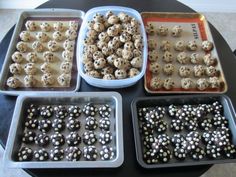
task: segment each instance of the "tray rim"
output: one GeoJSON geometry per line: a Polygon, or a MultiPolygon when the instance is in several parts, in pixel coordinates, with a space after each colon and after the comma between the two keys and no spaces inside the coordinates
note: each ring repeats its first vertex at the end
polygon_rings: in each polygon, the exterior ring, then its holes
{"type": "MultiPolygon", "coordinates": [[[[223,94],[227,92],[228,90],[228,85],[226,79],[221,63],[218,53],[217,49],[215,46],[214,38],[213,38],[209,24],[206,18],[202,13],[194,12],[154,12],[146,12],[144,11],[140,13],[143,20],[143,18],[143,16],[151,14],[158,15],[186,15],[184,16],[192,15],[199,16],[199,18],[201,18],[208,33],[207,37],[214,43],[215,50],[214,54],[215,53],[218,59],[218,64],[220,68],[221,72],[221,77],[225,85],[224,84],[224,89],[221,91],[202,91],[198,90],[194,91],[186,91],[182,90],[178,91],[173,91],[169,90],[163,91],[154,91],[150,89],[147,86],[147,82],[146,73],[145,71],[144,80],[144,87],[147,93],[154,94],[223,94]]],[[[147,56],[147,60],[148,62],[148,58],[147,56]]],[[[146,17],[144,17],[144,18],[148,18],[146,17]]]]}
{"type": "Polygon", "coordinates": [[[25,168],[32,169],[30,168],[38,169],[49,168],[47,169],[54,168],[114,168],[118,167],[122,165],[124,160],[123,124],[122,103],[122,96],[117,92],[77,92],[75,93],[67,93],[63,94],[55,93],[34,94],[36,93],[28,94],[23,94],[18,97],[16,103],[10,128],[3,159],[5,166],[11,168],[25,168]],[[116,115],[116,132],[117,130],[116,137],[117,135],[116,142],[116,149],[117,157],[110,161],[71,161],[45,161],[41,162],[35,161],[26,161],[20,162],[12,160],[11,156],[12,156],[15,139],[17,132],[17,127],[19,123],[20,119],[20,114],[23,104],[26,99],[39,98],[69,98],[67,97],[73,98],[88,97],[93,98],[97,97],[98,98],[111,98],[115,100],[116,112],[115,117],[116,115]]]}
{"type": "Polygon", "coordinates": [[[225,100],[228,106],[227,106],[232,117],[234,122],[234,127],[236,127],[236,116],[234,108],[232,103],[230,99],[227,95],[221,94],[211,94],[207,95],[201,94],[197,94],[199,95],[172,95],[157,97],[159,96],[144,97],[140,97],[134,98],[134,99],[131,104],[132,121],[134,137],[135,145],[136,159],[141,167],[148,169],[151,169],[166,168],[192,166],[207,165],[227,163],[234,163],[236,162],[236,158],[234,159],[221,159],[202,161],[181,162],[177,163],[168,163],[150,164],[150,165],[145,163],[142,157],[140,154],[142,150],[142,147],[140,138],[141,138],[138,125],[137,112],[137,102],[140,101],[144,101],[152,99],[150,100],[157,100],[155,101],[166,99],[170,100],[172,99],[185,98],[189,99],[200,98],[221,98],[225,100]]]}
{"type": "MultiPolygon", "coordinates": [[[[28,93],[72,93],[77,91],[80,87],[81,78],[78,71],[78,67],[77,69],[76,80],[75,88],[73,90],[65,91],[59,91],[61,90],[56,91],[44,90],[46,91],[34,90],[6,90],[3,88],[5,84],[6,80],[6,73],[8,73],[8,69],[13,48],[18,36],[18,34],[21,29],[20,20],[26,18],[27,14],[29,16],[28,14],[33,14],[37,15],[51,12],[52,17],[54,13],[58,14],[68,12],[69,14],[73,13],[77,16],[79,14],[78,18],[81,18],[83,22],[83,20],[85,15],[85,12],[81,10],[70,9],[60,8],[44,8],[42,9],[26,10],[22,12],[21,12],[15,25],[15,27],[9,44],[0,73],[0,93],[2,93],[8,95],[17,96],[21,94],[28,93]]],[[[74,48],[76,54],[76,47],[75,49],[74,48]]],[[[78,63],[77,56],[76,58],[76,59],[78,63]]]]}

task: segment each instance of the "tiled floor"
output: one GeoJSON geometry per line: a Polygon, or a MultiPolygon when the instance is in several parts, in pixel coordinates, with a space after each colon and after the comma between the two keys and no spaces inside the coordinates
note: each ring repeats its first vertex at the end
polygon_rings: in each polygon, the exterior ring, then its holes
{"type": "MultiPolygon", "coordinates": [[[[209,21],[215,26],[225,39],[228,43],[232,50],[236,49],[236,13],[204,13],[209,21]]],[[[4,36],[9,29],[11,28],[14,23],[16,23],[18,16],[22,10],[4,10],[0,9],[0,27],[1,25],[0,32],[0,42],[4,36]]],[[[203,173],[202,177],[234,177],[236,173],[236,164],[218,164],[220,165],[215,165],[209,170],[204,174],[203,173]]],[[[4,168],[4,164],[2,163],[3,151],[2,147],[0,147],[0,177],[28,177],[29,175],[25,173],[25,172],[21,170],[11,169],[11,170],[4,168]]]]}

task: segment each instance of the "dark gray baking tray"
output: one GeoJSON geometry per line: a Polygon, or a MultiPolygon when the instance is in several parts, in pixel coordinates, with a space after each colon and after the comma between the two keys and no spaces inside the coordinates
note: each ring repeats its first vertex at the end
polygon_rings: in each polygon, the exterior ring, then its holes
{"type": "MultiPolygon", "coordinates": [[[[120,166],[123,162],[124,157],[123,142],[123,134],[122,111],[122,99],[120,94],[116,92],[79,92],[81,93],[53,94],[42,94],[22,95],[18,97],[15,108],[11,125],[8,139],[4,156],[4,162],[7,167],[16,168],[114,168],[120,166]],[[78,161],[68,161],[64,158],[63,160],[59,161],[17,161],[16,155],[18,151],[22,145],[21,139],[24,128],[23,124],[25,120],[25,108],[31,104],[40,105],[76,105],[83,109],[83,105],[87,104],[88,102],[92,102],[96,106],[107,104],[112,108],[110,119],[111,121],[111,125],[110,130],[112,134],[112,141],[110,145],[114,149],[115,153],[114,158],[111,160],[104,161],[99,158],[95,161],[86,161],[83,157],[78,161]]],[[[83,114],[79,118],[82,126],[85,121],[85,116],[83,114]]],[[[81,136],[85,130],[83,126],[78,131],[81,136]]],[[[95,145],[98,150],[102,147],[98,141],[95,145]]],[[[84,145],[83,142],[78,146],[81,150],[84,145]]],[[[98,135],[101,131],[97,129],[94,133],[98,135]]],[[[63,133],[65,135],[69,133],[65,129],[63,133]]],[[[34,149],[36,148],[33,144],[30,148],[34,149]]],[[[44,149],[48,148],[53,149],[50,145],[44,149]]],[[[51,135],[52,131],[49,131],[49,135],[51,135]]],[[[62,148],[64,149],[66,145],[63,145],[62,148]]]]}
{"type": "MultiPolygon", "coordinates": [[[[221,158],[214,160],[207,159],[206,157],[199,161],[195,161],[187,157],[184,161],[179,161],[174,158],[167,163],[147,164],[143,159],[143,146],[141,140],[141,135],[139,130],[139,126],[138,113],[137,115],[138,108],[145,107],[164,106],[168,106],[171,104],[177,105],[190,104],[201,104],[205,103],[206,104],[211,103],[214,101],[219,101],[223,105],[224,111],[224,115],[228,120],[230,129],[232,133],[232,143],[236,146],[236,133],[235,112],[232,104],[230,100],[227,96],[223,95],[183,95],[179,96],[171,96],[149,97],[143,97],[134,99],[131,105],[133,125],[134,137],[135,140],[136,156],[138,163],[144,168],[161,168],[172,167],[189,166],[202,165],[222,163],[231,163],[236,162],[236,159],[231,159],[221,158]]],[[[167,130],[166,134],[170,135],[172,132],[167,130]]]]}

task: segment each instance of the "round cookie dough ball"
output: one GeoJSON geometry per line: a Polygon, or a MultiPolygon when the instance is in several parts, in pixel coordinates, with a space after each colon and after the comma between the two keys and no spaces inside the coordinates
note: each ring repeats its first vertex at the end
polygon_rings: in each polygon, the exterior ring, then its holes
{"type": "Polygon", "coordinates": [[[172,28],[172,32],[171,33],[173,37],[180,37],[183,31],[183,28],[179,25],[177,25],[172,28]]]}
{"type": "Polygon", "coordinates": [[[102,145],[109,144],[112,140],[112,133],[109,131],[104,131],[100,133],[99,136],[99,141],[102,145]]]}
{"type": "Polygon", "coordinates": [[[107,30],[107,32],[108,36],[113,37],[117,36],[119,32],[118,29],[113,26],[110,26],[107,30]]]}
{"type": "Polygon", "coordinates": [[[28,49],[28,47],[26,43],[21,41],[17,43],[16,47],[19,52],[25,53],[28,49]]]}
{"type": "Polygon", "coordinates": [[[149,67],[150,71],[154,74],[159,74],[161,70],[161,66],[156,62],[151,62],[149,65],[149,67]]]}
{"type": "Polygon", "coordinates": [[[96,13],[93,17],[93,21],[96,22],[103,22],[104,20],[104,16],[101,14],[100,13],[96,13]]]}
{"type": "Polygon", "coordinates": [[[129,15],[123,12],[120,12],[118,15],[119,18],[121,22],[125,23],[129,22],[130,18],[131,17],[127,16],[129,15]]]}
{"type": "Polygon", "coordinates": [[[63,119],[67,117],[68,115],[68,111],[66,107],[62,105],[59,105],[54,107],[55,116],[58,118],[63,119]]]}
{"type": "Polygon", "coordinates": [[[185,45],[184,41],[180,40],[181,41],[177,41],[175,44],[174,48],[176,51],[183,52],[184,51],[186,46],[185,45]]]}
{"type": "Polygon", "coordinates": [[[38,57],[36,53],[34,52],[29,52],[26,57],[27,62],[34,63],[36,63],[38,59],[38,57]]]}
{"type": "Polygon", "coordinates": [[[130,41],[128,43],[127,41],[124,45],[124,50],[126,50],[130,51],[134,50],[134,43],[130,41]]]}
{"type": "Polygon", "coordinates": [[[155,35],[156,31],[156,29],[152,23],[148,23],[146,27],[145,28],[147,34],[151,35],[155,35]]]}
{"type": "Polygon", "coordinates": [[[33,104],[32,105],[31,103],[27,109],[27,118],[31,118],[30,119],[37,117],[35,116],[38,116],[38,107],[33,104]]]}
{"type": "Polygon", "coordinates": [[[70,74],[66,74],[65,73],[61,74],[60,76],[58,76],[57,80],[60,85],[62,86],[66,86],[70,85],[71,77],[71,75],[70,74]]]}
{"type": "Polygon", "coordinates": [[[19,87],[20,85],[20,80],[17,78],[13,76],[11,78],[10,76],[7,80],[7,83],[6,83],[8,87],[15,88],[19,87]]]}
{"type": "Polygon", "coordinates": [[[93,28],[93,29],[99,33],[103,31],[104,31],[105,27],[103,23],[97,22],[95,22],[93,28]]]}
{"type": "Polygon", "coordinates": [[[41,80],[44,86],[48,86],[53,84],[55,81],[55,79],[51,73],[45,73],[47,74],[43,74],[43,77],[42,75],[41,80]]]}
{"type": "Polygon", "coordinates": [[[149,50],[155,50],[155,49],[157,46],[157,41],[154,39],[148,39],[148,46],[149,50]]]}
{"type": "Polygon", "coordinates": [[[106,33],[108,32],[101,32],[98,36],[98,38],[100,41],[109,42],[110,40],[110,38],[108,34],[106,33]]]}
{"type": "Polygon", "coordinates": [[[109,65],[114,66],[114,63],[115,59],[119,58],[116,56],[118,55],[113,54],[109,56],[106,58],[106,59],[109,65]]]}
{"type": "Polygon", "coordinates": [[[53,161],[59,161],[63,159],[64,157],[64,150],[62,148],[58,147],[54,147],[54,148],[50,150],[50,159],[53,161]]]}
{"type": "Polygon", "coordinates": [[[150,85],[151,89],[155,89],[154,90],[162,88],[163,84],[162,80],[158,77],[156,75],[154,78],[153,76],[150,82],[150,85]]]}
{"type": "Polygon", "coordinates": [[[128,50],[124,49],[123,51],[122,49],[122,58],[126,60],[131,60],[134,56],[132,50],[128,50]]]}
{"type": "Polygon", "coordinates": [[[166,75],[172,75],[175,69],[173,64],[165,64],[163,68],[163,73],[166,75]]]}
{"type": "Polygon", "coordinates": [[[103,79],[108,80],[115,80],[115,76],[112,74],[105,74],[103,77],[103,79]]]}
{"type": "Polygon", "coordinates": [[[94,68],[97,69],[101,69],[105,67],[106,65],[106,60],[104,58],[100,58],[94,61],[94,68]]]}
{"type": "Polygon", "coordinates": [[[38,125],[38,120],[33,118],[32,117],[28,115],[28,117],[24,125],[26,126],[24,127],[27,127],[29,129],[36,129],[38,125]]]}
{"type": "Polygon", "coordinates": [[[52,69],[49,63],[45,62],[46,63],[42,64],[40,68],[41,70],[44,74],[49,73],[53,72],[52,71],[52,69]]]}
{"type": "Polygon", "coordinates": [[[51,122],[49,119],[42,119],[38,121],[38,129],[44,133],[49,131],[51,128],[52,123],[51,122]]]}
{"type": "Polygon", "coordinates": [[[158,27],[157,30],[157,34],[161,36],[167,36],[168,34],[168,28],[162,25],[158,27]]]}
{"type": "Polygon", "coordinates": [[[43,32],[37,32],[36,35],[36,39],[41,42],[47,42],[48,38],[49,38],[47,34],[43,32]]]}
{"type": "Polygon", "coordinates": [[[91,70],[93,71],[86,72],[85,74],[91,77],[98,78],[102,77],[101,76],[99,72],[95,70],[91,70]]]}
{"type": "Polygon", "coordinates": [[[112,54],[113,53],[113,49],[105,47],[102,48],[102,53],[106,56],[108,56],[112,54]]]}
{"type": "Polygon", "coordinates": [[[64,30],[64,27],[62,22],[57,22],[53,24],[53,27],[55,31],[60,31],[60,32],[64,30]]]}
{"type": "Polygon", "coordinates": [[[10,72],[13,74],[21,74],[22,70],[22,69],[21,65],[17,63],[14,63],[10,65],[9,68],[10,72]]]}
{"type": "Polygon", "coordinates": [[[78,147],[67,147],[65,151],[66,151],[66,159],[69,161],[79,161],[81,157],[82,152],[81,151],[78,147]]]}
{"type": "Polygon", "coordinates": [[[64,61],[66,62],[62,62],[60,66],[61,71],[66,74],[70,73],[72,68],[71,64],[72,63],[68,62],[64,61]]]}
{"type": "Polygon", "coordinates": [[[94,63],[91,61],[87,62],[86,62],[83,67],[85,72],[88,72],[94,70],[94,63]]]}
{"type": "Polygon", "coordinates": [[[39,133],[41,134],[37,134],[34,139],[36,145],[37,144],[39,146],[47,146],[48,145],[50,140],[49,136],[45,133],[39,133]]]}
{"type": "Polygon", "coordinates": [[[197,80],[196,85],[198,89],[202,91],[202,90],[206,90],[207,89],[209,85],[208,81],[204,78],[201,78],[197,80]]]}
{"type": "Polygon", "coordinates": [[[98,126],[97,120],[93,117],[91,116],[88,117],[84,120],[86,120],[85,127],[86,130],[95,130],[98,126]]]}
{"type": "Polygon", "coordinates": [[[34,154],[34,158],[38,161],[44,161],[48,160],[48,154],[46,150],[45,149],[41,149],[39,150],[35,150],[33,156],[34,154]]]}
{"type": "Polygon", "coordinates": [[[92,131],[85,131],[83,134],[83,139],[82,137],[84,144],[88,145],[92,145],[96,143],[97,142],[97,138],[95,133],[92,131]]]}
{"type": "Polygon", "coordinates": [[[106,105],[101,105],[103,106],[99,107],[98,112],[101,117],[105,118],[106,117],[110,117],[110,114],[112,110],[108,104],[104,104],[106,105]]]}
{"type": "Polygon", "coordinates": [[[56,41],[52,40],[50,40],[47,45],[47,46],[49,50],[49,51],[54,52],[58,51],[59,47],[58,43],[56,41]]]}
{"type": "Polygon", "coordinates": [[[77,132],[70,132],[70,134],[66,136],[66,141],[69,146],[76,146],[80,144],[81,142],[81,138],[77,132]]]}
{"type": "Polygon", "coordinates": [[[218,77],[210,77],[208,81],[211,88],[219,88],[221,83],[218,77]]]}
{"type": "Polygon", "coordinates": [[[181,80],[181,88],[188,90],[188,89],[193,88],[193,85],[194,83],[191,78],[184,78],[182,79],[181,80]]]}
{"type": "Polygon", "coordinates": [[[95,161],[96,160],[98,156],[98,152],[95,146],[85,146],[83,149],[83,157],[88,161],[95,161]]]}
{"type": "Polygon", "coordinates": [[[134,47],[137,49],[142,50],[143,46],[142,39],[136,39],[134,42],[134,47]]]}
{"type": "Polygon", "coordinates": [[[77,30],[79,25],[77,21],[69,21],[69,27],[70,29],[77,30]]]}
{"type": "Polygon", "coordinates": [[[66,61],[71,62],[73,59],[73,52],[69,50],[64,50],[62,53],[62,58],[66,61]]]}
{"type": "Polygon", "coordinates": [[[76,30],[70,29],[68,29],[65,33],[66,38],[70,40],[75,40],[77,36],[77,34],[76,30]]]}
{"type": "Polygon", "coordinates": [[[162,58],[164,62],[169,63],[173,61],[173,54],[171,52],[167,51],[165,51],[162,57],[162,58]]]}
{"type": "Polygon", "coordinates": [[[43,52],[44,48],[44,47],[41,42],[37,41],[35,41],[34,43],[33,41],[32,48],[33,50],[40,53],[43,52]]]}
{"type": "Polygon", "coordinates": [[[202,49],[206,52],[211,51],[213,48],[213,43],[209,41],[206,40],[202,42],[202,49]]]}
{"type": "Polygon", "coordinates": [[[189,56],[188,58],[187,53],[184,52],[180,52],[177,56],[177,61],[181,64],[187,64],[189,60],[189,56]]]}
{"type": "Polygon", "coordinates": [[[19,36],[20,36],[20,39],[25,42],[26,42],[30,41],[31,37],[29,32],[27,31],[22,31],[19,36]]]}
{"type": "Polygon", "coordinates": [[[93,104],[94,103],[87,103],[83,108],[83,113],[87,116],[95,116],[95,115],[98,110],[93,104]]]}
{"type": "Polygon", "coordinates": [[[49,106],[44,106],[40,107],[39,111],[40,109],[40,116],[41,116],[46,119],[47,118],[48,118],[52,117],[53,113],[53,109],[52,106],[48,105],[49,106]]]}
{"type": "Polygon", "coordinates": [[[158,60],[158,52],[156,50],[152,50],[148,52],[148,57],[149,61],[154,62],[158,60]]]}
{"type": "Polygon", "coordinates": [[[214,66],[210,66],[205,68],[207,69],[205,71],[207,76],[214,77],[212,76],[217,76],[218,75],[218,71],[214,66]]]}
{"type": "Polygon", "coordinates": [[[28,63],[24,66],[24,70],[27,75],[34,75],[36,73],[37,69],[34,63],[28,63]]]}
{"type": "Polygon", "coordinates": [[[25,24],[26,29],[30,31],[35,31],[37,28],[36,23],[33,21],[27,21],[25,24]]]}
{"type": "Polygon", "coordinates": [[[28,161],[32,160],[33,156],[33,150],[31,148],[25,147],[21,147],[18,152],[17,157],[18,155],[18,160],[21,161],[28,161]]]}
{"type": "MultiPolygon", "coordinates": [[[[96,38],[97,40],[98,34],[95,30],[91,29],[93,30],[88,30],[88,32],[86,34],[87,38],[95,40],[96,38]]],[[[103,40],[103,42],[104,42],[104,41],[103,40]]]]}
{"type": "Polygon", "coordinates": [[[34,87],[35,86],[37,82],[36,78],[32,75],[26,75],[24,78],[24,85],[27,87],[34,87]]]}
{"type": "Polygon", "coordinates": [[[168,90],[172,89],[175,85],[175,84],[172,78],[169,78],[165,79],[163,83],[163,87],[167,90],[168,90]]]}
{"type": "Polygon", "coordinates": [[[63,39],[63,34],[59,31],[55,31],[52,35],[53,39],[56,41],[62,41],[63,39]]]}
{"type": "Polygon", "coordinates": [[[40,25],[41,30],[45,32],[49,32],[51,29],[51,28],[50,24],[46,22],[42,22],[40,25]]]}
{"type": "Polygon", "coordinates": [[[43,53],[43,58],[45,62],[53,62],[54,60],[54,54],[52,52],[48,51],[47,51],[43,53]]]}
{"type": "Polygon", "coordinates": [[[66,125],[67,128],[71,131],[75,131],[80,129],[81,125],[79,120],[75,119],[72,117],[71,116],[68,120],[68,121],[66,125]]]}
{"type": "Polygon", "coordinates": [[[34,139],[36,135],[35,132],[30,131],[26,131],[26,133],[25,131],[22,138],[22,142],[23,142],[27,144],[31,144],[30,143],[34,142],[34,139]]]}
{"type": "Polygon", "coordinates": [[[130,63],[134,68],[141,68],[143,63],[142,57],[136,57],[132,59],[130,63]]]}
{"type": "Polygon", "coordinates": [[[125,43],[131,41],[131,35],[129,33],[125,32],[121,33],[121,34],[119,38],[122,43],[125,43]]]}
{"type": "Polygon", "coordinates": [[[186,46],[189,51],[196,51],[198,47],[198,46],[196,42],[197,41],[192,40],[194,41],[190,41],[186,44],[188,45],[186,46]]]}
{"type": "Polygon", "coordinates": [[[112,147],[104,146],[103,146],[101,151],[100,152],[100,156],[102,160],[110,160],[114,158],[115,154],[112,147]]]}
{"type": "Polygon", "coordinates": [[[11,57],[13,62],[18,63],[20,64],[23,60],[23,56],[22,53],[21,53],[17,51],[13,53],[11,57]]]}
{"type": "Polygon", "coordinates": [[[44,161],[48,160],[49,156],[48,152],[44,149],[38,149],[40,150],[35,150],[33,156],[34,154],[34,158],[38,161],[44,161]]]}
{"type": "Polygon", "coordinates": [[[109,118],[107,117],[105,117],[99,120],[99,128],[102,130],[109,130],[110,128],[111,123],[109,118]]]}
{"type": "Polygon", "coordinates": [[[61,119],[56,118],[56,119],[53,120],[52,124],[52,128],[53,128],[55,132],[59,132],[64,130],[65,128],[65,122],[61,119]]]}
{"type": "Polygon", "coordinates": [[[136,68],[131,68],[128,73],[128,76],[131,78],[136,76],[140,74],[140,71],[136,68]]]}
{"type": "Polygon", "coordinates": [[[64,49],[67,50],[72,51],[74,48],[74,42],[67,39],[66,41],[65,39],[65,42],[63,44],[64,49]]]}
{"type": "Polygon", "coordinates": [[[210,54],[206,54],[203,58],[204,63],[208,66],[216,65],[217,61],[218,60],[214,57],[211,57],[213,56],[209,53],[210,54]]]}
{"type": "Polygon", "coordinates": [[[55,132],[55,134],[52,134],[50,138],[53,146],[60,146],[64,145],[65,141],[65,139],[63,135],[58,132],[55,132]]]}
{"type": "Polygon", "coordinates": [[[96,51],[95,53],[94,51],[92,58],[94,59],[92,60],[97,60],[101,58],[104,58],[104,56],[102,52],[100,51],[96,51]]]}
{"type": "Polygon", "coordinates": [[[118,16],[114,15],[112,15],[108,18],[107,22],[112,25],[116,24],[120,21],[119,20],[118,16]]]}
{"type": "Polygon", "coordinates": [[[194,76],[196,77],[200,77],[204,76],[205,72],[205,67],[202,65],[197,65],[195,66],[194,67],[194,76]]]}
{"type": "Polygon", "coordinates": [[[161,40],[160,49],[163,51],[169,51],[171,49],[171,45],[169,41],[163,40],[162,42],[161,40]]]}
{"type": "Polygon", "coordinates": [[[81,115],[82,111],[83,110],[79,109],[81,108],[75,105],[71,105],[70,107],[69,105],[68,112],[70,117],[75,118],[79,117],[81,115]]]}
{"type": "Polygon", "coordinates": [[[182,77],[189,77],[191,73],[191,68],[186,66],[181,66],[179,69],[179,75],[182,77]]]}
{"type": "Polygon", "coordinates": [[[193,64],[199,64],[202,62],[202,58],[198,55],[200,54],[194,53],[193,52],[190,56],[190,62],[193,64]]]}
{"type": "Polygon", "coordinates": [[[115,71],[115,75],[116,79],[125,79],[127,76],[127,72],[123,69],[118,69],[115,71]]]}
{"type": "Polygon", "coordinates": [[[105,15],[106,20],[107,19],[111,16],[115,14],[111,11],[107,11],[105,15]]]}
{"type": "Polygon", "coordinates": [[[113,67],[109,66],[106,67],[101,69],[101,74],[104,75],[109,74],[113,74],[114,72],[114,71],[113,67]]]}

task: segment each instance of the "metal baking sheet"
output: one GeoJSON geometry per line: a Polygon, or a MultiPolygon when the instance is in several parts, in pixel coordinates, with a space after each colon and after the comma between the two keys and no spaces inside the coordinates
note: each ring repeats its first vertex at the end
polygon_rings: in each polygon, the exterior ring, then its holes
{"type": "MultiPolygon", "coordinates": [[[[0,92],[11,95],[18,95],[27,92],[73,92],[79,89],[80,81],[80,77],[78,74],[76,54],[76,48],[78,36],[74,41],[75,45],[73,51],[74,51],[72,63],[71,80],[70,85],[64,86],[60,86],[57,81],[53,85],[45,87],[42,85],[40,81],[42,74],[40,71],[37,71],[35,75],[36,80],[38,81],[35,87],[25,87],[24,84],[17,88],[16,89],[8,87],[6,84],[7,78],[13,75],[9,71],[9,67],[12,62],[11,56],[16,50],[16,45],[19,41],[19,35],[21,31],[25,30],[25,22],[28,20],[33,20],[36,24],[40,24],[41,22],[45,21],[51,24],[58,21],[62,22],[65,26],[70,21],[77,21],[79,25],[78,30],[79,31],[80,26],[82,22],[84,16],[84,12],[79,10],[61,9],[41,9],[37,10],[26,11],[22,12],[16,25],[5,59],[2,69],[0,79],[0,92]]],[[[60,47],[60,50],[56,52],[53,52],[56,57],[56,61],[50,64],[53,70],[53,75],[56,79],[62,73],[58,70],[62,61],[63,60],[61,56],[63,46],[64,38],[63,41],[58,43],[60,47]]],[[[36,69],[40,70],[40,65],[43,64],[42,58],[42,53],[36,53],[40,59],[36,64],[36,69]]],[[[26,75],[15,75],[23,84],[23,77],[26,75]]],[[[46,32],[48,36],[52,39],[52,32],[46,32]]],[[[33,37],[38,31],[34,32],[30,32],[33,37]]],[[[29,46],[31,46],[32,41],[26,43],[29,46]]],[[[22,66],[26,64],[25,59],[22,64],[22,66]]],[[[23,55],[24,59],[25,57],[27,53],[24,53],[23,55]]],[[[42,44],[46,47],[47,42],[42,44]]]]}
{"type": "MultiPolygon", "coordinates": [[[[141,15],[143,19],[145,27],[150,21],[156,27],[163,25],[169,28],[169,32],[176,25],[182,26],[183,30],[181,37],[172,37],[169,33],[166,37],[157,35],[152,36],[147,34],[147,38],[150,39],[152,38],[157,40],[157,46],[156,50],[158,51],[158,62],[161,67],[165,64],[162,59],[163,52],[159,48],[162,40],[166,40],[170,41],[171,45],[173,46],[177,41],[182,40],[186,42],[191,40],[195,40],[198,45],[198,49],[196,52],[184,50],[188,56],[192,53],[198,53],[201,57],[206,53],[200,49],[201,44],[203,40],[208,40],[214,43],[214,38],[213,40],[206,18],[202,14],[194,13],[176,13],[146,12],[142,12],[141,15]]],[[[172,76],[165,76],[162,71],[158,76],[163,80],[169,77],[173,79],[175,83],[175,87],[171,90],[167,90],[163,88],[155,90],[150,87],[150,81],[153,76],[149,69],[149,65],[150,61],[147,61],[147,69],[146,69],[144,86],[146,91],[153,94],[158,93],[225,93],[228,88],[218,54],[214,44],[214,48],[210,52],[212,56],[217,58],[217,63],[216,68],[220,73],[219,79],[221,83],[220,87],[216,89],[208,88],[205,90],[201,91],[196,88],[194,88],[187,90],[181,88],[181,84],[180,82],[181,78],[178,73],[178,69],[181,65],[176,61],[176,57],[179,52],[175,51],[173,47],[172,46],[170,52],[173,54],[173,60],[172,64],[175,66],[175,70],[172,76]]],[[[198,78],[194,77],[192,72],[190,77],[195,83],[198,78]]],[[[195,64],[187,64],[184,66],[189,66],[191,69],[195,64]]],[[[207,78],[206,76],[201,78],[207,78]]]]}
{"type": "MultiPolygon", "coordinates": [[[[197,161],[192,160],[188,155],[184,161],[177,161],[174,157],[167,163],[147,164],[143,159],[143,155],[144,149],[142,141],[142,136],[140,132],[139,125],[140,121],[138,118],[138,108],[147,107],[154,107],[156,106],[167,107],[172,104],[179,106],[186,104],[196,105],[199,104],[206,104],[211,103],[215,101],[219,101],[223,106],[224,111],[224,115],[228,120],[229,124],[229,128],[232,133],[232,143],[236,146],[236,131],[235,112],[232,104],[230,100],[227,96],[223,95],[184,95],[180,96],[173,96],[151,97],[148,98],[142,97],[134,99],[131,106],[134,135],[136,152],[136,157],[139,164],[144,168],[160,168],[173,167],[188,166],[205,165],[209,164],[228,163],[232,163],[236,162],[236,159],[227,159],[222,157],[214,160],[211,160],[205,157],[201,160],[197,161]]],[[[175,132],[171,131],[169,126],[165,133],[171,137],[175,132]]],[[[169,124],[171,119],[166,115],[163,119],[169,124]]],[[[182,130],[182,131],[178,133],[186,135],[186,130],[182,130]]],[[[168,146],[172,153],[173,151],[173,146],[168,146]]],[[[203,132],[199,129],[196,130],[201,134],[203,132]]],[[[199,145],[203,147],[202,143],[199,145]]]]}
{"type": "MultiPolygon", "coordinates": [[[[124,157],[123,144],[123,134],[122,111],[122,100],[121,95],[116,92],[83,92],[79,93],[55,94],[41,94],[21,95],[17,100],[15,109],[11,125],[8,139],[6,147],[6,151],[4,157],[5,165],[11,168],[103,168],[107,167],[110,168],[114,168],[120,166],[123,162],[124,157]],[[45,161],[24,161],[20,162],[17,158],[17,153],[21,146],[25,146],[21,141],[22,135],[24,131],[24,123],[25,119],[26,109],[30,104],[41,105],[65,105],[63,106],[75,105],[80,106],[81,110],[86,103],[91,102],[98,107],[107,103],[112,109],[110,118],[111,122],[110,130],[112,134],[112,141],[107,145],[113,148],[115,154],[113,159],[104,161],[100,159],[99,155],[97,161],[86,161],[81,154],[80,161],[67,161],[65,157],[60,161],[53,161],[49,160],[45,161]]],[[[84,127],[85,123],[85,115],[82,113],[78,119],[81,123],[81,127],[78,131],[78,133],[81,137],[85,129],[84,127]]],[[[102,146],[97,140],[94,146],[96,147],[99,153],[102,146]]],[[[32,150],[36,150],[40,146],[36,146],[33,142],[33,145],[26,144],[28,145],[26,146],[32,148],[32,150]]],[[[94,132],[98,138],[101,131],[98,127],[94,132]]],[[[43,148],[48,151],[53,148],[51,142],[49,146],[43,148]]],[[[61,132],[65,136],[69,134],[67,128],[61,132]]],[[[85,145],[82,141],[78,147],[82,150],[85,145]]],[[[47,134],[50,136],[55,132],[51,129],[47,134]]],[[[69,146],[65,143],[61,148],[64,149],[69,146]]],[[[39,130],[35,130],[36,134],[40,132],[39,130]]],[[[98,122],[98,116],[94,116],[96,117],[98,122]]],[[[65,118],[65,121],[69,118],[65,118]]]]}

